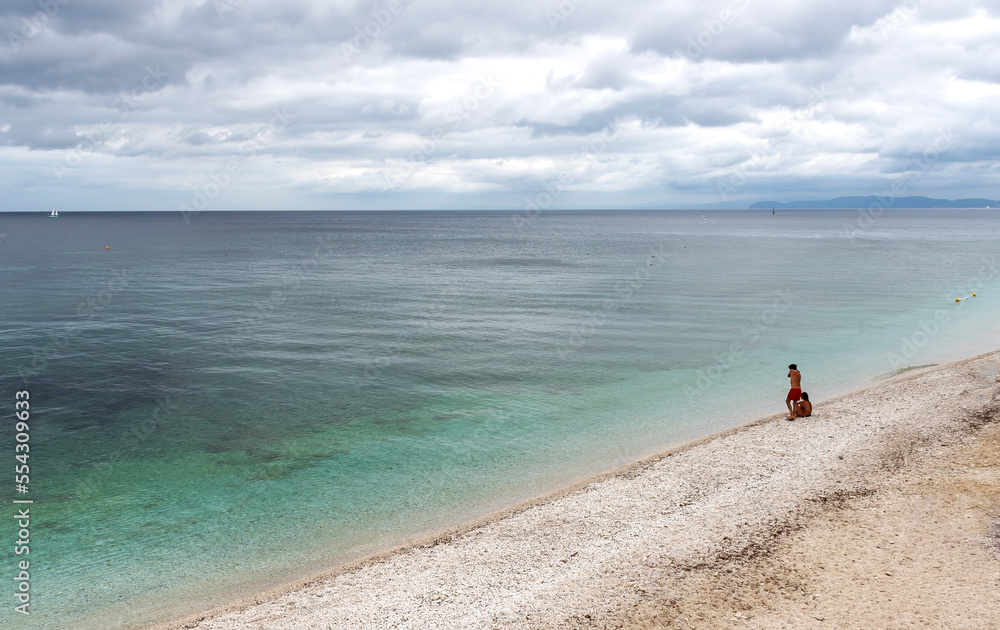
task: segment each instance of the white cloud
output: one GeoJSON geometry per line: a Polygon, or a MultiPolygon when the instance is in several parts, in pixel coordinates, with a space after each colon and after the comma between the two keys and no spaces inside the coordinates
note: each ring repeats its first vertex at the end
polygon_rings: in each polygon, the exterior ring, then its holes
{"type": "MultiPolygon", "coordinates": [[[[911,192],[954,197],[987,196],[997,185],[1000,120],[994,106],[1000,87],[1000,18],[991,5],[968,0],[943,7],[920,1],[821,5],[804,1],[715,0],[668,5],[642,0],[581,4],[553,24],[548,16],[560,3],[402,2],[387,20],[389,4],[292,0],[233,3],[221,17],[211,3],[194,0],[138,3],[128,12],[111,1],[70,4],[38,34],[0,52],[0,156],[6,203],[39,203],[58,195],[85,203],[124,201],[168,210],[189,199],[194,188],[235,159],[278,109],[295,116],[257,149],[244,174],[213,202],[216,208],[259,207],[284,198],[289,207],[392,207],[517,205],[555,179],[565,183],[559,203],[580,203],[572,191],[624,205],[654,201],[670,206],[721,201],[720,183],[741,182],[724,196],[734,203],[830,194],[866,194],[913,169],[913,159],[947,132],[952,139],[911,192]],[[585,149],[615,128],[615,139],[598,152],[585,149]],[[348,56],[342,45],[353,40],[361,45],[348,56]]],[[[0,16],[0,33],[16,32],[22,16],[9,7],[0,16]]]]}

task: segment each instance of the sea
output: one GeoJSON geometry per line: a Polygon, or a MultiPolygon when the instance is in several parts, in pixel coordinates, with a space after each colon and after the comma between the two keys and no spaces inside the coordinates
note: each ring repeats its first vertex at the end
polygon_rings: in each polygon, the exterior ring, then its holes
{"type": "Polygon", "coordinates": [[[973,356],[1000,347],[1000,216],[994,209],[748,211],[563,211],[100,213],[0,213],[0,459],[9,476],[1,487],[0,628],[133,628],[203,610],[405,543],[755,418],[785,412],[788,364],[796,363],[818,412],[823,401],[911,368],[973,356]]]}

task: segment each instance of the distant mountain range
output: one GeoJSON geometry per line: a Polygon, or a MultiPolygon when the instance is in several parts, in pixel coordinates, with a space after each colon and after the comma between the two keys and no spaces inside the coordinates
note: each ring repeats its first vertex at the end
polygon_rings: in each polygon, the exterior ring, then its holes
{"type": "Polygon", "coordinates": [[[952,200],[937,199],[921,196],[898,197],[856,196],[845,196],[827,200],[818,200],[796,201],[785,203],[770,201],[763,201],[752,204],[748,209],[836,209],[867,208],[874,204],[884,205],[893,208],[1000,208],[1000,201],[976,198],[952,200]]]}

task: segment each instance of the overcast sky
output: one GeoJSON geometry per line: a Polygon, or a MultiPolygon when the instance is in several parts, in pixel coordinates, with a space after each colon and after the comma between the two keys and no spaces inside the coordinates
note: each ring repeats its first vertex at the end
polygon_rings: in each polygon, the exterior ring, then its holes
{"type": "Polygon", "coordinates": [[[784,201],[885,193],[942,197],[1000,197],[1000,2],[965,0],[830,2],[790,0],[710,0],[667,2],[632,0],[383,1],[309,0],[0,0],[0,210],[89,209],[270,209],[469,208],[678,207],[719,203],[741,208],[758,199],[784,201]]]}

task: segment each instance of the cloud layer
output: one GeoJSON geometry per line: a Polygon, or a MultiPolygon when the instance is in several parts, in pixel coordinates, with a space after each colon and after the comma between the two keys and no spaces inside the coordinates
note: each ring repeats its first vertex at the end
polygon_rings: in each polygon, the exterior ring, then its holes
{"type": "Polygon", "coordinates": [[[273,208],[574,207],[682,206],[709,203],[743,206],[762,197],[777,200],[878,193],[904,181],[904,193],[942,197],[998,196],[1000,21],[997,2],[961,1],[945,5],[917,0],[818,5],[800,0],[711,0],[695,3],[575,0],[450,3],[432,0],[323,1],[273,0],[40,0],[0,5],[0,211],[45,208],[53,203],[83,209],[273,208]]]}

